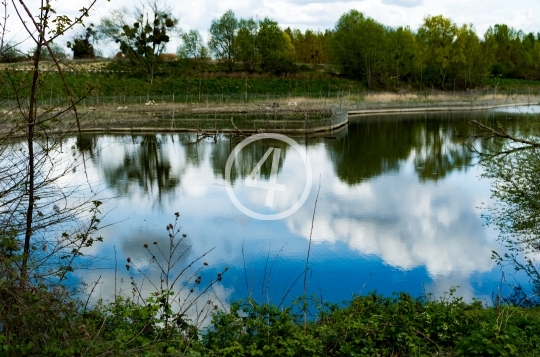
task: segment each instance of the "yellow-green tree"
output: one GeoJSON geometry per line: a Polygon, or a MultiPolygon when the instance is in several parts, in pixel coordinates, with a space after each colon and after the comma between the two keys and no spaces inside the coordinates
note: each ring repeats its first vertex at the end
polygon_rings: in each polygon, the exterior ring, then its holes
{"type": "Polygon", "coordinates": [[[423,82],[433,87],[445,88],[448,78],[449,71],[451,66],[451,59],[454,40],[457,35],[458,29],[456,25],[449,19],[441,15],[436,16],[427,16],[418,31],[417,36],[417,40],[421,51],[424,56],[423,70],[423,82]]]}
{"type": "Polygon", "coordinates": [[[482,57],[482,46],[480,40],[476,34],[472,25],[464,25],[457,30],[456,36],[450,58],[453,71],[452,70],[453,89],[460,88],[467,89],[477,87],[482,83],[485,76],[489,74],[484,71],[484,65],[482,57]]]}

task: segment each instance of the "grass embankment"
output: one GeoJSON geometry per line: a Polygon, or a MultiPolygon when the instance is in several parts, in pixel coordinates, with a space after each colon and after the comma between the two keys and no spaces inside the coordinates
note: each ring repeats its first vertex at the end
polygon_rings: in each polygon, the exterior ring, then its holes
{"type": "MultiPolygon", "coordinates": [[[[150,84],[145,76],[126,60],[95,59],[97,60],[66,60],[61,65],[64,70],[68,83],[77,92],[82,93],[91,85],[97,89],[102,96],[138,96],[170,94],[175,93],[179,95],[192,95],[200,93],[211,95],[246,94],[267,94],[279,96],[314,94],[319,96],[330,93],[367,91],[366,84],[362,81],[344,78],[337,73],[337,68],[330,64],[318,65],[297,65],[297,72],[280,75],[269,73],[245,73],[238,63],[232,73],[227,72],[226,64],[212,61],[201,63],[194,68],[193,64],[181,61],[166,61],[156,73],[154,83],[150,84]]],[[[537,92],[540,88],[540,81],[497,77],[487,77],[479,90],[493,90],[525,92],[531,90],[537,92]]],[[[56,73],[56,67],[51,62],[43,61],[42,66],[44,73],[48,73],[42,87],[47,96],[51,95],[55,97],[64,96],[63,87],[56,73]]],[[[403,81],[399,88],[386,86],[372,89],[370,91],[393,92],[424,92],[430,89],[415,86],[403,81]]],[[[30,72],[31,62],[20,62],[12,64],[0,64],[1,72],[30,72]]],[[[4,94],[4,89],[0,89],[0,93],[4,94]]]]}
{"type": "Polygon", "coordinates": [[[153,356],[362,356],[538,356],[540,352],[540,310],[536,308],[520,308],[512,306],[484,307],[480,302],[468,303],[452,296],[439,300],[415,299],[404,293],[388,298],[373,294],[358,297],[340,306],[314,301],[302,300],[292,307],[281,308],[271,305],[259,305],[253,301],[234,302],[228,311],[217,311],[209,328],[198,329],[182,319],[165,329],[162,318],[153,315],[160,307],[158,299],[151,299],[143,304],[120,298],[109,304],[99,304],[88,310],[62,296],[34,289],[26,291],[7,290],[0,285],[0,295],[12,302],[8,310],[0,310],[3,328],[0,332],[0,356],[80,356],[84,355],[153,356]],[[304,306],[308,306],[308,321],[304,320],[304,306]]]}
{"type": "Polygon", "coordinates": [[[491,89],[497,89],[503,91],[515,91],[524,92],[529,90],[534,91],[537,93],[540,89],[540,81],[536,80],[515,79],[511,79],[498,77],[488,77],[485,81],[486,88],[491,89]]]}
{"type": "MultiPolygon", "coordinates": [[[[170,95],[174,93],[178,96],[211,95],[275,95],[284,96],[310,93],[314,96],[319,96],[346,91],[356,92],[365,90],[365,86],[361,82],[334,76],[324,72],[311,72],[292,74],[288,76],[275,76],[268,74],[227,73],[219,72],[184,73],[177,71],[158,73],[151,85],[144,75],[101,71],[93,72],[78,67],[75,71],[65,73],[67,83],[74,92],[82,95],[91,87],[95,89],[91,96],[145,96],[170,95]]],[[[64,88],[58,75],[54,71],[46,74],[41,86],[43,97],[50,98],[65,97],[64,88]]],[[[5,98],[7,88],[0,88],[0,95],[5,98]]],[[[8,71],[1,74],[4,78],[8,71]]]]}

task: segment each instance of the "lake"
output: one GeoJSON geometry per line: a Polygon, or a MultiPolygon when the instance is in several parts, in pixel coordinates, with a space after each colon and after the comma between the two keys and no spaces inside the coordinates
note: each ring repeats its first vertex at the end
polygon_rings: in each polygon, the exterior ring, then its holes
{"type": "MultiPolygon", "coordinates": [[[[85,134],[83,140],[68,139],[74,156],[85,153],[87,176],[79,168],[68,180],[85,186],[88,180],[100,197],[109,198],[103,204],[103,241],[85,251],[86,256],[100,257],[89,270],[79,270],[74,273],[83,282],[100,281],[94,294],[109,299],[116,290],[130,291],[129,274],[125,267],[128,258],[151,278],[159,280],[159,270],[147,264],[151,257],[143,245],[155,243],[164,248],[168,243],[167,225],[175,220],[174,212],[179,212],[178,227],[186,236],[182,244],[184,248],[191,247],[190,252],[180,257],[180,263],[185,265],[211,250],[201,261],[208,263],[207,278],[228,267],[223,279],[212,287],[224,304],[248,296],[275,303],[288,302],[303,293],[305,280],[307,291],[334,303],[349,299],[354,295],[376,291],[387,296],[402,290],[418,297],[429,292],[439,297],[455,286],[465,299],[478,298],[490,303],[501,282],[502,271],[491,258],[493,250],[502,251],[496,231],[486,226],[482,215],[490,201],[490,180],[481,177],[482,169],[475,154],[463,144],[472,129],[470,120],[499,121],[510,130],[517,130],[518,123],[512,111],[468,112],[351,117],[349,125],[337,131],[312,137],[295,137],[299,150],[279,140],[261,139],[245,146],[232,162],[229,180],[226,171],[227,161],[232,151],[244,138],[225,135],[200,139],[194,134],[85,134]],[[286,211],[301,199],[306,190],[305,201],[295,212],[281,219],[263,220],[252,218],[244,212],[255,212],[266,217],[286,211]],[[267,184],[279,185],[270,195],[267,184]],[[269,160],[260,161],[266,153],[269,160]],[[254,170],[261,161],[260,170],[254,170]]],[[[512,279],[507,271],[506,280],[512,279]]]]}

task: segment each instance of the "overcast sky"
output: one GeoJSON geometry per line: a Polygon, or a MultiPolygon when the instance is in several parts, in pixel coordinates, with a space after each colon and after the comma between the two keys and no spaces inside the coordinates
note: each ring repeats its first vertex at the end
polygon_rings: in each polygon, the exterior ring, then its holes
{"type": "MultiPolygon", "coordinates": [[[[175,15],[181,18],[181,26],[184,30],[197,29],[206,37],[212,19],[220,17],[226,10],[232,9],[238,17],[257,17],[262,18],[267,16],[276,21],[283,27],[320,30],[331,29],[342,14],[352,9],[360,11],[386,25],[396,27],[409,25],[414,31],[418,28],[425,16],[441,14],[450,18],[459,25],[466,23],[473,23],[478,34],[482,35],[491,24],[504,23],[527,32],[540,33],[540,0],[373,0],[347,1],[301,0],[265,0],[261,1],[249,0],[210,0],[178,1],[168,0],[175,15]]],[[[108,14],[110,10],[134,5],[141,0],[98,0],[95,8],[87,22],[99,22],[99,18],[108,14]]],[[[88,4],[88,0],[55,0],[54,3],[58,13],[75,14],[79,8],[88,4]]],[[[15,13],[11,13],[7,26],[10,31],[8,38],[22,39],[22,27],[15,13]]],[[[30,7],[37,8],[40,0],[26,0],[30,7]]],[[[175,41],[169,45],[168,52],[175,52],[178,43],[175,41]]],[[[111,51],[102,46],[105,55],[111,51]]],[[[66,41],[61,41],[62,46],[66,41]]]]}

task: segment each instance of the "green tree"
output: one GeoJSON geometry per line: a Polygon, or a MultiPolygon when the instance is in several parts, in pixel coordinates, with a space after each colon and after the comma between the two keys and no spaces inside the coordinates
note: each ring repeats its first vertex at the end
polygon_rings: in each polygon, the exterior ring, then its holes
{"type": "Polygon", "coordinates": [[[67,43],[67,47],[73,51],[73,59],[91,59],[95,58],[94,48],[92,43],[94,38],[97,32],[92,28],[93,24],[86,28],[84,32],[73,38],[73,42],[69,41],[67,43]]]}
{"type": "Polygon", "coordinates": [[[285,44],[283,53],[283,57],[289,61],[291,61],[291,62],[295,60],[296,50],[292,42],[292,39],[287,31],[283,31],[284,42],[285,44]]]}
{"type": "Polygon", "coordinates": [[[453,47],[451,58],[452,74],[454,87],[466,89],[478,87],[482,84],[484,79],[487,74],[483,61],[483,52],[480,40],[476,34],[472,25],[464,25],[457,30],[456,38],[453,47]]]}
{"type": "Polygon", "coordinates": [[[420,47],[425,56],[425,75],[422,76],[427,80],[429,85],[444,89],[448,79],[448,76],[451,65],[451,59],[454,40],[457,35],[458,29],[456,25],[449,19],[441,15],[436,16],[429,16],[424,19],[424,22],[417,32],[417,40],[420,47]]]}
{"type": "Polygon", "coordinates": [[[391,64],[390,66],[392,74],[392,78],[396,80],[396,87],[400,87],[400,81],[412,80],[416,71],[419,67],[418,60],[418,46],[414,35],[409,27],[399,27],[398,29],[389,31],[388,33],[389,43],[389,53],[391,64]]]}
{"type": "Polygon", "coordinates": [[[496,43],[497,44],[495,56],[495,62],[493,66],[492,73],[496,75],[501,75],[506,77],[515,78],[523,77],[522,69],[521,57],[523,53],[521,51],[521,45],[520,32],[504,24],[496,24],[493,29],[493,36],[496,43]]]}
{"type": "Polygon", "coordinates": [[[271,71],[284,59],[287,46],[287,42],[282,30],[279,26],[278,23],[268,18],[265,18],[259,22],[259,28],[256,39],[257,51],[260,57],[260,64],[263,71],[271,71]]]}
{"type": "Polygon", "coordinates": [[[178,30],[177,26],[179,21],[171,15],[172,11],[169,7],[163,6],[156,1],[144,4],[140,7],[136,7],[131,12],[126,9],[113,11],[109,17],[103,18],[98,28],[102,37],[112,40],[120,45],[121,52],[142,70],[146,73],[149,83],[153,83],[154,75],[162,61],[160,55],[165,51],[167,43],[170,41],[170,34],[178,30]]]}
{"type": "Polygon", "coordinates": [[[483,67],[482,70],[484,73],[493,75],[493,69],[495,62],[495,58],[498,47],[494,32],[493,27],[489,27],[487,31],[486,31],[484,35],[484,39],[481,43],[482,49],[483,67]]]}
{"type": "Polygon", "coordinates": [[[366,81],[367,87],[372,88],[375,86],[377,78],[381,78],[384,70],[384,59],[387,54],[387,39],[385,27],[371,18],[367,18],[361,13],[355,10],[351,10],[340,18],[336,25],[331,43],[333,56],[343,73],[351,77],[366,81]]]}
{"type": "Polygon", "coordinates": [[[235,39],[239,24],[237,18],[232,10],[228,10],[221,18],[212,20],[210,31],[210,39],[208,45],[211,52],[217,59],[223,59],[227,62],[230,73],[231,71],[232,73],[236,55],[235,50],[235,39]]]}
{"type": "Polygon", "coordinates": [[[240,19],[239,24],[238,31],[235,39],[236,57],[242,64],[246,72],[253,72],[258,62],[259,56],[257,50],[257,35],[259,27],[257,22],[254,19],[250,18],[248,19],[240,19]]]}
{"type": "Polygon", "coordinates": [[[189,60],[194,62],[198,65],[201,61],[209,56],[209,52],[207,47],[205,45],[203,39],[198,30],[191,30],[186,33],[182,34],[181,39],[182,37],[183,43],[179,47],[177,51],[178,56],[183,59],[189,60]]]}

